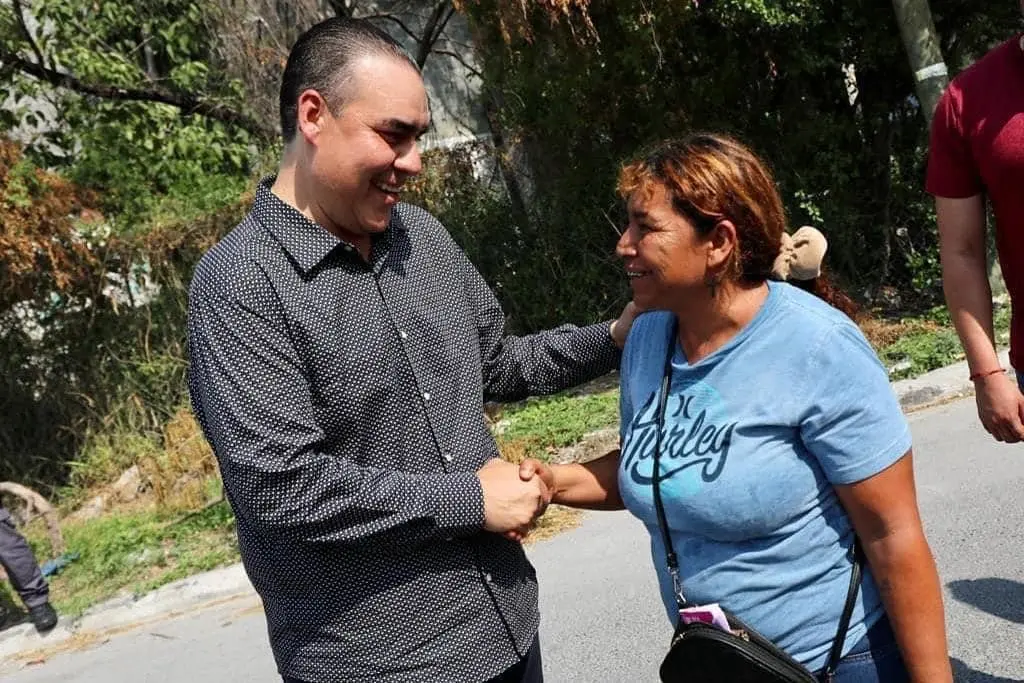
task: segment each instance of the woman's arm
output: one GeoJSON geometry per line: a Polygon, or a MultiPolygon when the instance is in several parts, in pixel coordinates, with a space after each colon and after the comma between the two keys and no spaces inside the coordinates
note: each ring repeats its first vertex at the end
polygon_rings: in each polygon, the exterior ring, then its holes
{"type": "Polygon", "coordinates": [[[916,497],[912,460],[912,452],[908,450],[897,462],[875,475],[857,483],[836,486],[838,495],[862,544],[913,683],[953,683],[948,654],[940,582],[934,561],[923,530],[916,497]]]}
{"type": "Polygon", "coordinates": [[[552,503],[578,508],[602,510],[618,510],[624,507],[619,491],[618,482],[618,473],[620,450],[615,450],[595,460],[581,464],[549,465],[534,459],[524,460],[520,466],[520,477],[527,481],[535,475],[539,475],[552,494],[552,503]]]}

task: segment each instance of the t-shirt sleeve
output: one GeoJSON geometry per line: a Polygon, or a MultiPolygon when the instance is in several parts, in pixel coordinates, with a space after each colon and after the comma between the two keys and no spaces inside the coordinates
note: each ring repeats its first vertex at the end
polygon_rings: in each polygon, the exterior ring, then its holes
{"type": "Polygon", "coordinates": [[[984,188],[970,145],[962,114],[962,94],[955,83],[949,86],[937,105],[931,129],[926,181],[926,192],[936,196],[951,198],[965,198],[980,194],[984,188]]]}
{"type": "Polygon", "coordinates": [[[620,362],[619,412],[620,421],[619,426],[620,444],[624,441],[627,430],[633,419],[633,407],[628,386],[625,380],[627,376],[628,370],[627,364],[628,355],[624,353],[620,362]]]}
{"type": "Polygon", "coordinates": [[[800,426],[800,432],[804,445],[816,458],[829,481],[835,484],[851,484],[871,477],[898,461],[911,447],[911,433],[888,379],[886,371],[859,329],[853,323],[837,323],[822,339],[821,343],[809,359],[803,395],[809,398],[800,426]]]}
{"type": "Polygon", "coordinates": [[[637,406],[632,399],[634,386],[640,385],[646,387],[644,379],[636,375],[642,372],[646,378],[652,364],[656,364],[659,381],[666,351],[666,343],[673,343],[667,337],[672,324],[672,314],[656,311],[641,313],[634,321],[626,340],[620,362],[619,412],[620,418],[620,443],[625,437],[638,409],[644,410],[644,399],[641,397],[641,405],[637,406]]]}

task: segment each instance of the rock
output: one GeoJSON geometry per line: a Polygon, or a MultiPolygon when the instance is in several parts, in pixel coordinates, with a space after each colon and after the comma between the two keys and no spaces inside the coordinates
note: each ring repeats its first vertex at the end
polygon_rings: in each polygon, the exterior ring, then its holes
{"type": "Polygon", "coordinates": [[[137,498],[142,489],[142,479],[141,474],[137,465],[136,465],[123,472],[112,488],[112,495],[123,502],[129,502],[137,498]]]}
{"type": "Polygon", "coordinates": [[[617,425],[586,434],[579,442],[573,445],[559,449],[551,456],[551,463],[587,462],[603,456],[619,447],[619,429],[617,425]]]}
{"type": "Polygon", "coordinates": [[[107,497],[102,494],[91,499],[76,511],[69,515],[68,519],[74,521],[85,521],[94,519],[101,516],[106,507],[107,501],[107,497]]]}

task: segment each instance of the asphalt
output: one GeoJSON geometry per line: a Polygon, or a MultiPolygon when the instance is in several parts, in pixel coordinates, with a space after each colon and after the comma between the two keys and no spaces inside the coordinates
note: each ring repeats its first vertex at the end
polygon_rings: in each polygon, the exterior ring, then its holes
{"type": "MultiPolygon", "coordinates": [[[[1022,565],[1024,464],[1017,447],[997,444],[978,426],[973,401],[959,399],[972,392],[964,363],[893,385],[914,429],[919,496],[923,515],[944,582],[951,646],[958,682],[973,683],[1024,681],[1024,569],[1022,565]]],[[[260,604],[239,565],[181,580],[138,599],[123,598],[95,607],[77,621],[65,622],[43,637],[26,624],[0,633],[0,676],[12,683],[44,681],[109,682],[276,681],[260,604]]],[[[654,667],[670,636],[657,596],[645,532],[629,514],[589,513],[579,528],[528,548],[540,579],[543,621],[541,630],[547,679],[556,682],[656,680],[654,667]]]]}

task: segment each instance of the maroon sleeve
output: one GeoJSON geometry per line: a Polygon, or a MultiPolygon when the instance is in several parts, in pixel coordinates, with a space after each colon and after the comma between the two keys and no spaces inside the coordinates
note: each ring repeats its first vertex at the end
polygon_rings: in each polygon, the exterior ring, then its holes
{"type": "Polygon", "coordinates": [[[982,193],[984,188],[970,145],[962,114],[962,92],[955,81],[949,86],[937,105],[931,130],[926,182],[926,191],[932,195],[950,198],[966,198],[982,193]]]}

